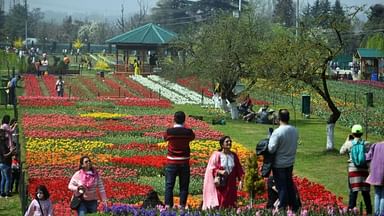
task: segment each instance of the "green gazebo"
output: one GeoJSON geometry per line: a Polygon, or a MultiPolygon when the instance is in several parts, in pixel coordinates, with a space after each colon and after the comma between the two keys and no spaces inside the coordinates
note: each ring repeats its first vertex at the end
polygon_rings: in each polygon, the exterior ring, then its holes
{"type": "MultiPolygon", "coordinates": [[[[360,70],[362,74],[363,74],[365,79],[369,79],[370,75],[374,74],[375,79],[382,79],[384,76],[384,51],[378,49],[364,48],[358,48],[357,51],[357,55],[358,61],[360,64],[360,70]]],[[[373,78],[371,75],[371,79],[373,78]]]]}
{"type": "Polygon", "coordinates": [[[147,74],[151,72],[153,68],[153,64],[149,64],[148,54],[149,52],[154,53],[158,56],[163,55],[164,51],[168,46],[169,42],[176,37],[176,33],[167,30],[156,25],[152,23],[150,23],[143,26],[134,29],[125,33],[116,36],[112,38],[107,40],[106,43],[116,46],[116,57],[115,72],[119,72],[132,73],[134,68],[131,67],[133,59],[128,58],[133,51],[136,59],[140,61],[141,74],[147,74]],[[123,64],[119,63],[119,51],[123,51],[123,64]]]}

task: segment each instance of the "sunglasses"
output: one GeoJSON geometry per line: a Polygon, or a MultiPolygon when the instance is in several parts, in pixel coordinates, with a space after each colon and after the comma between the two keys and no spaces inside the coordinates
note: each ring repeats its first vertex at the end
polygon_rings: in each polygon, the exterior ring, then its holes
{"type": "Polygon", "coordinates": [[[90,163],[92,161],[88,160],[85,160],[82,162],[86,163],[90,163]]]}

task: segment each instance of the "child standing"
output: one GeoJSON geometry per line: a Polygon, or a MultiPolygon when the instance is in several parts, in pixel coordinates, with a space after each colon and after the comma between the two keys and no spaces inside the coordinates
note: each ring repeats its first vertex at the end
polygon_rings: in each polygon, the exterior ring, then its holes
{"type": "Polygon", "coordinates": [[[47,189],[44,185],[40,185],[36,188],[36,192],[35,197],[32,201],[27,210],[24,216],[53,216],[53,211],[52,204],[49,198],[50,195],[47,189]]]}
{"type": "Polygon", "coordinates": [[[64,82],[61,75],[60,77],[59,75],[59,79],[57,80],[55,88],[56,88],[58,98],[59,97],[63,97],[64,95],[64,82]]]}
{"type": "Polygon", "coordinates": [[[11,173],[12,171],[12,179],[10,187],[11,192],[13,189],[14,184],[15,186],[15,192],[18,193],[19,180],[20,176],[20,166],[19,162],[17,158],[17,155],[13,155],[12,158],[11,173]]]}

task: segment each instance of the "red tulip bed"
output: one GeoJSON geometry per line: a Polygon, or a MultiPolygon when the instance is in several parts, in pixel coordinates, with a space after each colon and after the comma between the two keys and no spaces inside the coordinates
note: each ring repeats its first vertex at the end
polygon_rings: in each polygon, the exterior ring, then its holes
{"type": "MultiPolygon", "coordinates": [[[[69,206],[69,201],[72,193],[67,189],[70,178],[78,168],[80,156],[89,155],[103,180],[109,202],[110,213],[116,213],[112,209],[123,206],[139,207],[147,193],[151,190],[156,190],[162,199],[164,195],[164,165],[167,145],[162,141],[162,134],[167,127],[172,127],[173,123],[172,111],[168,109],[171,105],[168,100],[161,99],[137,98],[121,100],[115,99],[100,98],[96,101],[84,101],[78,98],[64,99],[59,99],[55,97],[33,97],[26,96],[19,98],[22,111],[22,124],[26,153],[26,164],[28,175],[28,191],[31,199],[34,195],[35,188],[40,184],[46,185],[51,195],[51,199],[54,204],[55,215],[74,215],[69,206]],[[106,106],[112,102],[116,106],[106,106]],[[40,109],[45,106],[50,109],[40,109]],[[141,108],[130,107],[135,105],[141,108]]],[[[196,140],[191,143],[191,170],[190,195],[188,199],[189,209],[198,209],[202,200],[203,177],[207,160],[212,152],[218,148],[217,139],[224,134],[213,129],[205,122],[191,118],[187,118],[186,125],[194,130],[196,134],[196,140]]],[[[336,206],[343,208],[342,200],[328,191],[321,185],[311,182],[304,178],[294,178],[300,193],[304,211],[319,211],[336,206]]],[[[252,153],[235,140],[232,148],[239,156],[242,162],[252,153]]],[[[264,207],[267,195],[264,190],[260,195],[256,195],[256,203],[252,209],[260,209],[264,207]]],[[[240,198],[239,211],[247,210],[248,198],[247,193],[239,191],[240,198]]],[[[178,189],[175,189],[175,203],[178,203],[178,189]]],[[[98,211],[103,211],[101,204],[98,211]]]]}
{"type": "Polygon", "coordinates": [[[368,80],[344,80],[344,82],[351,83],[355,84],[368,86],[373,87],[380,89],[383,89],[384,87],[384,83],[380,81],[368,80]]]}
{"type": "Polygon", "coordinates": [[[28,96],[42,96],[42,93],[39,84],[39,82],[35,75],[33,75],[27,74],[29,75],[25,75],[24,78],[28,82],[25,82],[25,87],[24,85],[25,91],[25,95],[28,96]]]}

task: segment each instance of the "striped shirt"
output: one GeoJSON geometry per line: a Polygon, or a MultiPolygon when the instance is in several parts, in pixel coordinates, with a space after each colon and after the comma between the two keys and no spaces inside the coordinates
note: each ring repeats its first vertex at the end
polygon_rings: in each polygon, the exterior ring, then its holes
{"type": "Polygon", "coordinates": [[[169,142],[168,143],[167,164],[187,164],[189,163],[190,155],[190,147],[189,145],[190,141],[194,140],[195,139],[195,135],[192,129],[186,128],[181,125],[176,125],[172,128],[168,128],[164,136],[164,139],[169,142]]]}
{"type": "MultiPolygon", "coordinates": [[[[99,193],[101,197],[102,200],[105,201],[107,199],[106,194],[102,180],[100,177],[101,176],[98,176],[96,184],[92,184],[89,188],[87,188],[83,196],[83,199],[86,200],[98,200],[97,192],[97,188],[99,189],[99,193]]],[[[69,190],[73,191],[75,194],[75,196],[79,196],[80,194],[77,190],[79,186],[83,186],[84,184],[85,183],[81,182],[81,178],[80,171],[77,171],[72,177],[68,186],[69,190]]]]}

